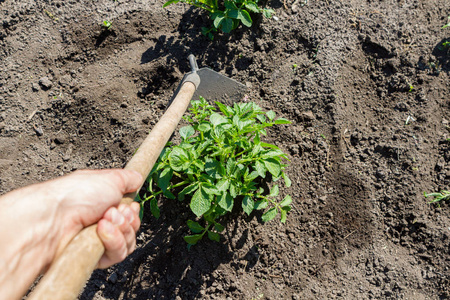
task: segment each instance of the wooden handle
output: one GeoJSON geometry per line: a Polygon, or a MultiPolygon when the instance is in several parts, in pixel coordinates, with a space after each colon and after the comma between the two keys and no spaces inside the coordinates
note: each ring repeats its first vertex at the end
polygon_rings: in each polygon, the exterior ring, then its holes
{"type": "MultiPolygon", "coordinates": [[[[76,299],[98,263],[105,250],[103,245],[97,234],[97,224],[84,228],[79,234],[75,236],[57,259],[52,264],[52,265],[28,298],[30,300],[53,300],[69,300],[76,299]]],[[[196,89],[194,84],[190,82],[185,82],[170,106],[141,145],[138,150],[126,166],[125,169],[134,170],[140,173],[143,179],[141,186],[152,169],[157,159],[185,112],[196,89]]],[[[128,204],[133,201],[136,193],[125,195],[121,202],[128,204]]]]}

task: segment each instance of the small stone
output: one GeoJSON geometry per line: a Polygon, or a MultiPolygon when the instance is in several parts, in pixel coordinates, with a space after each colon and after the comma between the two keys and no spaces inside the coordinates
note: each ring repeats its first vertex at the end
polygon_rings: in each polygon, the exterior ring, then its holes
{"type": "Polygon", "coordinates": [[[33,84],[32,82],[32,91],[37,92],[35,91],[39,91],[39,84],[38,84],[34,82],[33,84]]]}
{"type": "Polygon", "coordinates": [[[115,272],[113,273],[109,276],[108,281],[109,281],[114,284],[117,282],[118,278],[117,274],[115,272]]]}
{"type": "Polygon", "coordinates": [[[71,159],[71,155],[73,150],[72,147],[69,146],[69,147],[63,157],[63,161],[65,161],[65,162],[70,160],[71,159]]]}
{"type": "Polygon", "coordinates": [[[395,108],[400,111],[405,112],[409,110],[409,105],[407,103],[403,102],[400,102],[396,104],[395,108]]]}
{"type": "Polygon", "coordinates": [[[58,144],[64,144],[66,142],[66,138],[65,136],[60,134],[60,135],[57,136],[54,140],[55,143],[58,144]]]}
{"type": "Polygon", "coordinates": [[[73,78],[69,75],[67,74],[65,75],[64,75],[60,78],[59,83],[62,87],[66,87],[66,88],[70,86],[72,79],[73,78]]]}
{"type": "Polygon", "coordinates": [[[301,118],[305,121],[313,121],[315,118],[314,114],[310,111],[305,112],[301,113],[301,118]]]}
{"type": "Polygon", "coordinates": [[[39,81],[40,86],[41,84],[42,89],[47,90],[51,88],[53,84],[52,83],[46,75],[45,77],[42,77],[39,81]]]}
{"type": "Polygon", "coordinates": [[[42,136],[44,133],[41,125],[37,126],[35,124],[34,129],[35,131],[38,136],[42,136]]]}

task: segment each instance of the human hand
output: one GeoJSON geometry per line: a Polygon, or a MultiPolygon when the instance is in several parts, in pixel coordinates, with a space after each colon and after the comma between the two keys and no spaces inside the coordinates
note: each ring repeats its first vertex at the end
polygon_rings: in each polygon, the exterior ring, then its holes
{"type": "Polygon", "coordinates": [[[16,299],[23,295],[29,286],[38,275],[49,267],[54,260],[76,234],[84,228],[98,222],[97,231],[105,247],[105,253],[99,262],[98,267],[105,268],[124,259],[135,247],[135,235],[141,223],[138,216],[139,204],[135,203],[129,205],[118,205],[124,194],[135,191],[142,182],[142,177],[137,172],[122,170],[99,170],[97,171],[77,171],[69,175],[56,179],[16,190],[0,197],[0,270],[0,293],[8,299],[16,299]]]}
{"type": "Polygon", "coordinates": [[[56,256],[61,252],[75,235],[84,228],[98,222],[97,232],[105,247],[105,253],[99,262],[98,268],[106,268],[121,261],[135,249],[135,234],[140,225],[139,212],[140,207],[138,203],[127,205],[122,204],[117,207],[124,194],[133,192],[140,186],[142,178],[136,171],[118,170],[89,170],[77,171],[67,176],[42,184],[55,193],[54,197],[62,198],[59,215],[64,216],[65,220],[57,223],[65,223],[68,227],[61,231],[61,237],[56,256]]]}

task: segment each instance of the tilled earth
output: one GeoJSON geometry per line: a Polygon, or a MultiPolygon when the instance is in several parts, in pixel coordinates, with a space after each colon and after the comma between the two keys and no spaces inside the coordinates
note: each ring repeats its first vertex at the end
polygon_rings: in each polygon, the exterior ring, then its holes
{"type": "Polygon", "coordinates": [[[450,14],[449,0],[403,1],[268,0],[267,5],[275,10],[275,18],[267,19],[255,17],[252,29],[240,27],[230,35],[218,34],[212,42],[200,34],[201,27],[210,23],[204,13],[181,3],[162,9],[163,0],[111,1],[62,1],[0,0],[0,193],[68,173],[76,169],[123,167],[162,113],[184,73],[189,70],[186,58],[191,53],[197,56],[200,66],[207,66],[247,85],[250,89],[249,99],[294,122],[270,130],[268,140],[280,146],[291,158],[287,171],[293,182],[292,187],[281,191],[294,197],[293,208],[285,225],[275,220],[264,225],[257,213],[247,217],[237,211],[225,219],[227,229],[220,243],[205,240],[188,251],[182,237],[189,232],[184,222],[193,216],[187,207],[177,201],[161,199],[162,217],[158,220],[146,215],[138,239],[139,247],[126,261],[107,270],[96,270],[79,299],[445,299],[450,297],[450,204],[430,205],[422,194],[450,188],[449,128],[450,94],[450,52],[441,45],[450,35],[450,28],[441,29],[450,14]],[[111,32],[105,32],[100,26],[104,19],[112,22],[111,32]]]}

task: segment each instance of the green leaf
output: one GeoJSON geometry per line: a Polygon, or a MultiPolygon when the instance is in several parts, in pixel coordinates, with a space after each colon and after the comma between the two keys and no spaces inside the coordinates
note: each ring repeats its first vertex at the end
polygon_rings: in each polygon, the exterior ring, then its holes
{"type": "Polygon", "coordinates": [[[197,222],[190,220],[189,221],[188,219],[187,224],[191,231],[195,233],[199,233],[206,229],[203,227],[197,222]]]}
{"type": "Polygon", "coordinates": [[[230,186],[229,190],[231,197],[235,198],[236,197],[238,193],[238,189],[235,183],[234,182],[230,182],[230,186]]]}
{"type": "Polygon", "coordinates": [[[166,191],[170,184],[170,181],[173,175],[173,171],[170,167],[168,168],[163,169],[159,175],[158,182],[158,186],[164,191],[166,191]]]}
{"type": "Polygon", "coordinates": [[[275,145],[267,143],[261,142],[261,146],[268,148],[277,149],[278,149],[280,148],[275,145]]]}
{"type": "Polygon", "coordinates": [[[211,205],[210,196],[205,192],[203,188],[199,188],[194,194],[191,200],[190,207],[193,213],[198,217],[199,217],[205,213],[210,209],[211,205]]]}
{"type": "Polygon", "coordinates": [[[236,10],[238,9],[234,1],[225,1],[225,3],[224,4],[227,9],[236,10]]]}
{"type": "Polygon", "coordinates": [[[271,111],[266,112],[266,114],[270,121],[272,121],[275,117],[276,115],[274,111],[270,110],[271,111]]]}
{"type": "Polygon", "coordinates": [[[195,130],[192,126],[188,125],[190,126],[185,126],[181,128],[180,128],[179,132],[181,137],[184,139],[186,139],[191,136],[195,134],[195,130]]]}
{"type": "Polygon", "coordinates": [[[227,192],[223,192],[222,195],[219,196],[219,200],[218,205],[222,208],[227,211],[231,211],[233,207],[234,203],[234,201],[230,194],[227,192]]]}
{"type": "Polygon", "coordinates": [[[252,25],[252,20],[249,14],[246,10],[241,9],[239,10],[238,19],[241,20],[242,24],[247,27],[251,27],[252,25]]]}
{"type": "Polygon", "coordinates": [[[221,232],[225,229],[224,226],[218,223],[216,223],[215,222],[214,227],[217,232],[221,232]]]}
{"type": "Polygon", "coordinates": [[[277,214],[277,211],[275,207],[270,209],[262,215],[262,220],[263,222],[267,222],[273,219],[274,219],[277,214]]]}
{"type": "Polygon", "coordinates": [[[249,1],[245,3],[245,7],[249,10],[255,13],[259,13],[260,11],[260,9],[256,3],[251,1],[249,1]]]}
{"type": "Polygon", "coordinates": [[[220,162],[216,160],[210,159],[212,158],[208,158],[206,159],[205,168],[205,172],[212,177],[218,179],[222,177],[221,174],[221,168],[222,167],[220,162]]]}
{"type": "Polygon", "coordinates": [[[269,159],[264,160],[264,164],[268,171],[275,177],[279,177],[281,171],[281,167],[280,162],[273,158],[269,158],[269,159]]]}
{"type": "Polygon", "coordinates": [[[224,105],[224,104],[221,103],[216,101],[215,104],[216,102],[216,104],[219,108],[222,113],[227,117],[231,116],[230,115],[229,107],[224,105]]]}
{"type": "Polygon", "coordinates": [[[181,0],[170,0],[168,1],[163,4],[163,8],[164,8],[172,4],[175,4],[179,2],[181,0]]]}
{"type": "Polygon", "coordinates": [[[217,113],[212,113],[210,117],[210,122],[215,126],[219,125],[220,124],[227,123],[227,119],[225,118],[221,115],[217,113]]]}
{"type": "Polygon", "coordinates": [[[263,13],[264,17],[269,18],[271,18],[273,13],[274,13],[274,10],[270,9],[263,9],[263,13]]]}
{"type": "Polygon", "coordinates": [[[150,202],[150,209],[153,216],[157,219],[160,217],[160,212],[159,208],[157,204],[157,200],[156,198],[152,198],[150,202]]]}
{"type": "Polygon", "coordinates": [[[272,197],[276,197],[279,193],[279,189],[278,185],[274,185],[270,190],[270,192],[269,196],[272,197]]]}
{"type": "Polygon", "coordinates": [[[208,123],[201,123],[198,127],[197,129],[202,132],[206,132],[210,130],[211,128],[210,124],[208,123]]]}
{"type": "Polygon", "coordinates": [[[222,191],[222,192],[227,190],[228,189],[230,184],[230,180],[225,178],[220,180],[219,180],[216,185],[217,190],[222,191]]]}
{"type": "Polygon", "coordinates": [[[259,114],[255,117],[263,124],[267,123],[266,122],[266,118],[265,115],[261,114],[259,114]]]}
{"type": "Polygon", "coordinates": [[[263,178],[265,178],[266,174],[266,170],[267,170],[264,164],[265,163],[263,163],[259,160],[255,162],[255,168],[259,175],[260,176],[263,178]]]}
{"type": "Polygon", "coordinates": [[[164,192],[163,190],[163,195],[170,199],[176,199],[175,195],[171,192],[169,190],[165,190],[164,192]]]}
{"type": "Polygon", "coordinates": [[[250,215],[254,208],[254,203],[253,199],[249,196],[245,196],[242,201],[242,207],[245,213],[247,213],[247,215],[250,215]]]}
{"type": "Polygon", "coordinates": [[[202,187],[207,194],[212,195],[221,195],[221,193],[217,188],[215,185],[209,184],[204,184],[202,187]]]}
{"type": "Polygon", "coordinates": [[[222,31],[225,33],[230,33],[232,29],[233,25],[233,23],[232,19],[228,18],[225,18],[222,22],[222,31]]]}
{"type": "Polygon", "coordinates": [[[255,171],[251,172],[247,177],[246,175],[245,181],[247,182],[251,182],[256,179],[259,175],[257,171],[255,171]]]}
{"type": "Polygon", "coordinates": [[[222,12],[218,12],[214,19],[214,23],[213,23],[215,28],[219,28],[221,24],[225,17],[225,16],[222,12]]]}
{"type": "Polygon", "coordinates": [[[275,123],[274,124],[290,124],[292,123],[288,120],[284,118],[279,118],[273,122],[275,123]]]}
{"type": "Polygon", "coordinates": [[[198,241],[202,239],[203,235],[201,234],[196,234],[194,235],[184,236],[184,240],[190,245],[195,245],[198,241]]]}
{"type": "Polygon", "coordinates": [[[184,200],[185,195],[188,195],[192,193],[196,190],[197,190],[199,186],[198,182],[195,182],[187,186],[178,194],[178,198],[180,201],[184,200]]]}
{"type": "Polygon", "coordinates": [[[286,187],[290,187],[292,183],[290,179],[285,172],[282,172],[281,175],[284,180],[285,184],[286,187]]]}
{"type": "Polygon", "coordinates": [[[281,223],[285,223],[287,219],[287,211],[282,209],[281,212],[281,223]]]}
{"type": "Polygon", "coordinates": [[[236,166],[236,162],[235,160],[230,158],[230,160],[229,158],[226,164],[226,174],[229,175],[233,174],[236,166]]]}
{"type": "Polygon", "coordinates": [[[223,116],[218,114],[219,113],[214,113],[209,117],[209,121],[215,126],[221,124],[229,122],[223,116]]]}
{"type": "Polygon", "coordinates": [[[187,152],[182,148],[178,146],[179,147],[174,147],[168,158],[169,159],[169,163],[171,168],[176,171],[180,171],[185,168],[185,167],[186,162],[189,162],[189,156],[187,152]]]}
{"type": "Polygon", "coordinates": [[[286,206],[290,205],[292,203],[292,199],[290,195],[288,195],[282,200],[283,201],[279,203],[279,206],[283,207],[286,206]]]}
{"type": "Polygon", "coordinates": [[[254,207],[254,209],[258,210],[265,209],[268,205],[268,201],[264,199],[262,200],[256,201],[254,207]]]}
{"type": "Polygon", "coordinates": [[[208,231],[208,238],[213,241],[219,242],[220,240],[220,235],[217,233],[216,232],[208,231]]]}
{"type": "Polygon", "coordinates": [[[277,157],[282,157],[286,155],[280,150],[266,150],[261,156],[261,158],[266,159],[264,158],[277,157]]]}

